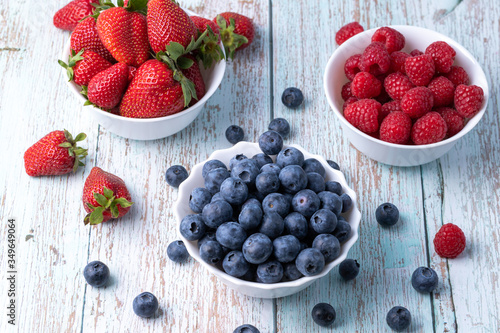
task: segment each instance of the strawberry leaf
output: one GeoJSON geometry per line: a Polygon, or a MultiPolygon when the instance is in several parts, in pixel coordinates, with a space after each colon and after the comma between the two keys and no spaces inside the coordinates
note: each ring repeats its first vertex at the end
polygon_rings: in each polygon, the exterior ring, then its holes
{"type": "Polygon", "coordinates": [[[110,207],[110,211],[113,217],[113,218],[117,218],[119,215],[119,210],[117,206],[116,201],[112,203],[110,207]]]}
{"type": "Polygon", "coordinates": [[[96,225],[102,223],[104,218],[103,214],[105,210],[104,207],[97,207],[90,213],[89,217],[89,221],[91,225],[96,225]]]}
{"type": "Polygon", "coordinates": [[[130,0],[125,8],[130,12],[139,12],[145,14],[147,13],[147,6],[148,0],[130,0]]]}
{"type": "Polygon", "coordinates": [[[104,196],[108,199],[111,199],[114,195],[113,191],[110,189],[106,187],[103,187],[103,192],[104,196]]]}
{"type": "Polygon", "coordinates": [[[117,0],[117,6],[120,7],[124,7],[124,0],[117,0]]]}
{"type": "Polygon", "coordinates": [[[122,198],[116,198],[114,201],[114,202],[116,205],[120,205],[122,208],[126,208],[132,206],[134,203],[127,200],[128,199],[122,198]]]}
{"type": "Polygon", "coordinates": [[[76,142],[82,141],[86,139],[87,135],[84,133],[79,133],[74,140],[76,142]]]}
{"type": "Polygon", "coordinates": [[[61,147],[66,148],[71,148],[72,146],[73,145],[69,142],[64,142],[58,145],[61,147]]]}
{"type": "Polygon", "coordinates": [[[108,199],[103,195],[99,193],[95,192],[94,191],[94,195],[93,195],[95,199],[102,208],[108,208],[108,199]]]}
{"type": "Polygon", "coordinates": [[[170,42],[166,47],[167,54],[168,54],[173,61],[177,61],[178,58],[184,54],[186,50],[184,48],[180,43],[174,42],[170,42]]]}
{"type": "Polygon", "coordinates": [[[179,68],[183,69],[187,69],[191,67],[194,63],[195,62],[191,59],[184,57],[180,57],[177,61],[179,68]]]}

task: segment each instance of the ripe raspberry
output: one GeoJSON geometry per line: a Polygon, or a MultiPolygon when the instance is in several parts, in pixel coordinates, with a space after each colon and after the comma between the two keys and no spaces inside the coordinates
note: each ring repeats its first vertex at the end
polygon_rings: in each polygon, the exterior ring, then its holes
{"type": "Polygon", "coordinates": [[[380,42],[384,44],[389,54],[396,51],[400,51],[405,45],[405,37],[401,33],[396,30],[389,27],[382,27],[376,30],[371,40],[373,42],[380,42]]]}
{"type": "Polygon", "coordinates": [[[387,142],[398,144],[403,144],[407,143],[410,137],[411,132],[412,124],[411,118],[405,113],[401,111],[395,111],[386,116],[382,122],[380,126],[380,139],[387,142]]]}
{"type": "Polygon", "coordinates": [[[463,129],[465,125],[465,118],[460,115],[455,109],[448,107],[444,107],[434,110],[442,116],[446,123],[448,128],[447,133],[447,137],[452,137],[463,129]]]}
{"type": "Polygon", "coordinates": [[[343,100],[345,101],[351,97],[353,96],[351,89],[351,82],[347,82],[342,86],[341,95],[343,100]]]}
{"type": "Polygon", "coordinates": [[[449,80],[443,76],[439,76],[431,81],[427,87],[431,90],[434,98],[434,107],[447,106],[453,103],[455,87],[453,83],[449,80]]]}
{"type": "Polygon", "coordinates": [[[369,45],[368,45],[362,54],[359,67],[362,71],[369,72],[375,76],[386,73],[390,68],[390,57],[388,52],[383,43],[377,42],[373,42],[369,45]]]}
{"type": "Polygon", "coordinates": [[[419,145],[429,144],[438,142],[442,140],[446,135],[447,131],[447,126],[445,121],[439,113],[433,111],[428,113],[417,119],[413,126],[411,132],[411,138],[414,144],[419,145]]]}
{"type": "Polygon", "coordinates": [[[401,102],[397,100],[393,100],[395,101],[392,101],[382,104],[380,113],[379,118],[379,122],[381,122],[389,113],[398,111],[402,111],[400,103],[401,102]]]}
{"type": "Polygon", "coordinates": [[[360,33],[364,31],[364,28],[357,22],[354,22],[347,24],[340,28],[338,32],[336,34],[335,39],[338,45],[342,44],[347,40],[355,35],[360,33]]]}
{"type": "Polygon", "coordinates": [[[423,52],[417,49],[415,49],[410,52],[410,56],[413,57],[425,54],[423,52]]]}
{"type": "Polygon", "coordinates": [[[419,118],[431,110],[433,106],[433,96],[431,92],[428,88],[424,87],[416,87],[411,89],[405,94],[401,100],[401,107],[403,111],[409,115],[413,119],[419,118]]]}
{"type": "Polygon", "coordinates": [[[458,66],[451,66],[451,70],[443,76],[447,77],[455,86],[457,86],[461,84],[468,85],[469,83],[469,77],[467,73],[462,67],[458,66]]]}
{"type": "Polygon", "coordinates": [[[412,83],[418,86],[427,86],[433,77],[435,73],[435,66],[431,56],[426,54],[418,56],[410,57],[405,60],[405,70],[412,83]]]}
{"type": "Polygon", "coordinates": [[[353,96],[351,97],[349,97],[343,104],[343,111],[345,110],[347,106],[359,100],[357,99],[359,98],[357,98],[353,96]]]}
{"type": "Polygon", "coordinates": [[[381,107],[380,103],[372,99],[361,99],[347,106],[344,111],[344,116],[347,121],[360,130],[365,133],[373,133],[377,131],[379,127],[378,117],[381,107]]]}
{"type": "MultiPolygon", "coordinates": [[[[374,98],[380,103],[383,104],[389,102],[391,99],[382,85],[380,94],[374,98]]],[[[381,83],[382,84],[383,80],[383,78],[381,81],[380,77],[377,77],[377,78],[381,83]]]]}
{"type": "Polygon", "coordinates": [[[351,84],[351,91],[353,95],[361,99],[370,98],[377,96],[380,94],[382,86],[381,82],[371,74],[366,72],[359,72],[354,78],[351,84]]]}
{"type": "Polygon", "coordinates": [[[469,86],[463,85],[458,85],[455,91],[454,100],[454,104],[456,109],[459,114],[466,118],[470,118],[476,114],[480,109],[482,105],[484,95],[483,90],[481,87],[474,85],[469,86]]]}
{"type": "Polygon", "coordinates": [[[407,76],[399,72],[395,72],[387,76],[384,82],[384,87],[387,92],[392,99],[397,100],[401,100],[406,93],[411,89],[415,87],[414,85],[407,76]]]}
{"type": "Polygon", "coordinates": [[[393,72],[400,72],[404,74],[406,74],[405,69],[404,67],[406,58],[410,57],[410,55],[404,52],[400,51],[397,51],[390,54],[391,64],[390,71],[393,72]]]}
{"type": "Polygon", "coordinates": [[[442,226],[438,232],[437,232],[433,241],[436,253],[441,257],[448,258],[455,258],[462,253],[466,246],[466,238],[462,230],[457,226],[451,223],[447,223],[442,226]]]}
{"type": "Polygon", "coordinates": [[[425,53],[431,56],[434,62],[435,66],[437,72],[444,73],[448,73],[453,65],[456,53],[454,49],[445,42],[443,41],[437,41],[432,43],[426,48],[425,53]]]}
{"type": "Polygon", "coordinates": [[[361,54],[355,54],[347,59],[344,65],[344,71],[347,78],[351,81],[353,80],[355,75],[361,71],[360,66],[360,62],[361,54]]]}

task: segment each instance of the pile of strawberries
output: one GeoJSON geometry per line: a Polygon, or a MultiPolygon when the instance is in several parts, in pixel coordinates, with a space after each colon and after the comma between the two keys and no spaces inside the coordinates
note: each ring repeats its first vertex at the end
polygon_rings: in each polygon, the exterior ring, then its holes
{"type": "Polygon", "coordinates": [[[138,118],[155,118],[174,114],[196,103],[205,93],[205,86],[199,66],[200,61],[206,69],[226,57],[233,57],[235,51],[245,48],[253,41],[254,29],[252,20],[240,14],[228,12],[222,13],[211,21],[197,16],[189,16],[174,0],[118,0],[116,6],[108,0],[74,0],[56,13],[53,22],[56,27],[71,31],[71,54],[67,63],[58,62],[67,69],[69,79],[82,87],[82,94],[88,98],[87,104],[92,104],[104,110],[127,117],[138,118]],[[219,46],[222,40],[225,52],[219,46]]]}
{"type": "MultiPolygon", "coordinates": [[[[444,41],[433,42],[424,51],[414,50],[408,54],[401,51],[405,45],[405,37],[399,32],[389,27],[381,27],[372,35],[371,42],[361,54],[356,54],[347,59],[344,66],[345,75],[350,80],[342,88],[341,94],[344,101],[343,108],[345,119],[361,131],[381,140],[392,143],[421,145],[435,143],[453,136],[462,130],[467,120],[478,113],[483,103],[484,94],[481,87],[469,84],[469,76],[462,67],[453,65],[456,53],[454,49],[444,41]]],[[[341,44],[354,35],[364,31],[358,23],[354,22],[342,27],[337,34],[336,42],[341,44]]]]}

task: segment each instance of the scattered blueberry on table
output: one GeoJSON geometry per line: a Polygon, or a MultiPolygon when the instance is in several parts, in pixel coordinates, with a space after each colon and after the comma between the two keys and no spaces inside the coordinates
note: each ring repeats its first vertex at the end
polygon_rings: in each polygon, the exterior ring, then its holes
{"type": "Polygon", "coordinates": [[[384,203],[379,206],[376,211],[376,219],[379,224],[386,227],[394,225],[398,222],[399,218],[399,211],[397,207],[393,204],[391,203],[384,203]]]}
{"type": "Polygon", "coordinates": [[[327,327],[333,324],[336,318],[336,313],[334,309],[330,304],[326,303],[317,303],[313,308],[311,314],[314,321],[317,324],[324,327],[327,327]]]}
{"type": "Polygon", "coordinates": [[[260,333],[260,332],[257,328],[252,325],[248,324],[246,324],[238,327],[232,332],[235,333],[260,333]]]}
{"type": "Polygon", "coordinates": [[[331,167],[336,170],[340,171],[340,169],[339,165],[335,162],[331,160],[327,160],[327,162],[329,165],[331,167]]]}
{"type": "Polygon", "coordinates": [[[166,172],[166,180],[169,185],[177,188],[182,182],[188,178],[188,173],[187,171],[183,166],[179,165],[174,165],[170,167],[169,167],[166,172]]]}
{"type": "Polygon", "coordinates": [[[302,104],[304,100],[303,92],[299,89],[294,87],[290,87],[285,89],[283,93],[281,98],[284,105],[290,108],[296,108],[302,104]]]}
{"type": "Polygon", "coordinates": [[[283,138],[285,138],[289,135],[290,131],[290,126],[287,120],[283,118],[274,118],[270,123],[268,129],[271,130],[278,132],[283,138]]]}
{"type": "Polygon", "coordinates": [[[167,248],[167,255],[169,259],[177,263],[181,263],[185,262],[189,258],[189,254],[182,240],[177,240],[170,243],[167,248]]]}
{"type": "Polygon", "coordinates": [[[410,326],[411,322],[411,315],[409,311],[405,308],[400,306],[394,306],[388,313],[386,317],[386,321],[390,328],[396,331],[402,331],[406,329],[410,326]]]}
{"type": "Polygon", "coordinates": [[[438,277],[436,272],[432,268],[426,267],[418,267],[413,273],[411,278],[411,282],[414,289],[422,293],[429,293],[433,292],[436,288],[438,284],[438,277]]]}
{"type": "Polygon", "coordinates": [[[230,125],[226,130],[225,134],[226,138],[230,143],[235,144],[243,140],[244,136],[244,132],[242,128],[240,126],[234,125],[230,125]]]}
{"type": "Polygon", "coordinates": [[[339,268],[339,273],[342,278],[346,281],[356,278],[359,273],[360,268],[360,264],[355,260],[351,259],[347,259],[340,263],[339,268]]]}
{"type": "Polygon", "coordinates": [[[265,132],[260,136],[258,141],[260,149],[267,155],[275,155],[279,153],[282,149],[283,145],[283,138],[278,132],[270,130],[270,131],[265,132]]]}
{"type": "Polygon", "coordinates": [[[94,261],[87,264],[84,269],[84,277],[88,284],[94,287],[101,287],[105,286],[110,276],[110,272],[108,267],[103,263],[99,261],[94,261]]]}
{"type": "Polygon", "coordinates": [[[159,305],[157,298],[149,292],[143,292],[136,297],[133,301],[133,310],[135,313],[137,315],[144,318],[149,318],[153,316],[158,309],[159,305]]]}

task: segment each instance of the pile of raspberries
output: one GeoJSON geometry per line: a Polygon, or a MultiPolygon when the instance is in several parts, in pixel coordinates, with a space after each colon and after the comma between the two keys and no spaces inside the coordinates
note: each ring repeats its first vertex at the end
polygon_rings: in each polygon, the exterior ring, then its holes
{"type": "MultiPolygon", "coordinates": [[[[462,130],[467,120],[479,112],[483,103],[484,94],[481,87],[469,84],[469,76],[462,67],[453,65],[456,53],[454,49],[444,41],[433,42],[422,52],[416,49],[408,53],[401,51],[405,45],[405,37],[398,31],[389,27],[383,27],[376,30],[371,39],[371,44],[366,47],[362,54],[356,54],[347,59],[344,66],[345,74],[349,81],[342,88],[341,95],[344,101],[343,110],[345,119],[361,131],[378,139],[395,144],[422,145],[434,143],[453,136],[462,130]]],[[[337,32],[336,40],[339,45],[354,35],[364,30],[356,21],[343,27],[337,32]]]]}

